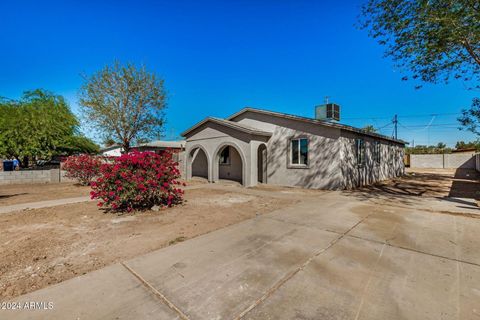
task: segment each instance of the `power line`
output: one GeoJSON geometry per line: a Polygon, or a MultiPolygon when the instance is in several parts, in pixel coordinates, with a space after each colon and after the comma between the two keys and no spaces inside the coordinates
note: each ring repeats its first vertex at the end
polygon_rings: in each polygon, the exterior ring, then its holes
{"type": "MultiPolygon", "coordinates": [[[[459,115],[463,114],[458,112],[456,113],[441,113],[421,114],[400,115],[398,115],[398,118],[403,118],[422,117],[443,116],[459,115]]],[[[384,119],[390,119],[390,117],[386,116],[382,116],[378,117],[374,116],[370,116],[366,117],[359,117],[341,118],[344,120],[364,120],[377,119],[375,120],[384,119]]]]}
{"type": "Polygon", "coordinates": [[[406,126],[402,125],[402,127],[407,128],[424,127],[428,126],[429,127],[435,127],[452,126],[459,126],[459,124],[453,123],[448,123],[443,124],[430,124],[412,125],[408,125],[406,126]]]}
{"type": "Polygon", "coordinates": [[[392,125],[392,123],[390,122],[385,125],[381,127],[376,128],[376,130],[381,130],[387,127],[392,125]]]}

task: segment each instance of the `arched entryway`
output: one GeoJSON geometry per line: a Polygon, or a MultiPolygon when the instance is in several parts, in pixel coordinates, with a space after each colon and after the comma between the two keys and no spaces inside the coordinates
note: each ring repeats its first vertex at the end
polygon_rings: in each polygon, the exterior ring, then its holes
{"type": "Polygon", "coordinates": [[[198,147],[192,149],[189,154],[189,159],[188,163],[190,164],[190,177],[201,177],[209,180],[209,173],[208,175],[209,167],[208,158],[206,152],[202,148],[198,147]]]}
{"type": "Polygon", "coordinates": [[[244,185],[244,160],[238,149],[232,145],[228,144],[222,146],[217,150],[215,158],[216,164],[216,178],[220,180],[230,180],[238,182],[244,185]]]}
{"type": "Polygon", "coordinates": [[[262,144],[258,147],[257,152],[257,172],[258,182],[261,183],[267,183],[267,148],[265,144],[262,144]]]}

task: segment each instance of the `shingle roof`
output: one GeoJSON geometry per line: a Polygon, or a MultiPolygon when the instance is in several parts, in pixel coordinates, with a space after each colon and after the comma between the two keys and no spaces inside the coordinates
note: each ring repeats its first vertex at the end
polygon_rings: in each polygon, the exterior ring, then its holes
{"type": "Polygon", "coordinates": [[[155,141],[150,141],[152,142],[138,144],[138,145],[134,147],[150,147],[169,148],[183,148],[185,145],[185,141],[169,141],[157,140],[155,141]]]}
{"type": "Polygon", "coordinates": [[[329,127],[339,128],[339,129],[352,132],[357,133],[364,135],[378,138],[400,144],[404,145],[409,143],[399,139],[395,139],[387,136],[375,133],[365,131],[361,129],[346,125],[338,123],[321,120],[294,115],[254,108],[247,107],[225,119],[231,121],[242,114],[247,112],[251,112],[284,118],[294,120],[317,124],[329,127]]]}
{"type": "Polygon", "coordinates": [[[186,136],[186,135],[207,122],[211,122],[244,132],[249,134],[265,136],[271,136],[272,134],[271,132],[267,132],[242,124],[236,122],[218,118],[208,117],[187,130],[181,133],[182,136],[186,136]]]}

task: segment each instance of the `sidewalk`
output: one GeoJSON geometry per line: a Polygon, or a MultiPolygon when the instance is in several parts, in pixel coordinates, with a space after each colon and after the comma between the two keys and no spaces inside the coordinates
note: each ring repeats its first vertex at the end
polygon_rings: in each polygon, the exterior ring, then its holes
{"type": "Polygon", "coordinates": [[[35,202],[25,203],[0,207],[0,214],[23,210],[36,209],[48,207],[52,207],[61,205],[77,203],[90,201],[90,196],[83,196],[81,197],[66,198],[51,200],[35,202]]]}

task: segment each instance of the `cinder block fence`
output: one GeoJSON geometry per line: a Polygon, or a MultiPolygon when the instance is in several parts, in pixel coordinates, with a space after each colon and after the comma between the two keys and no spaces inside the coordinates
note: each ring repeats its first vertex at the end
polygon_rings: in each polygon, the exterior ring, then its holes
{"type": "Polygon", "coordinates": [[[64,178],[64,174],[60,172],[60,169],[51,169],[47,170],[36,170],[14,171],[0,171],[0,185],[19,184],[42,183],[57,183],[71,181],[71,180],[64,178]]]}
{"type": "Polygon", "coordinates": [[[449,168],[454,169],[458,168],[463,169],[476,169],[476,159],[479,155],[469,154],[410,154],[410,168],[449,168]]]}

